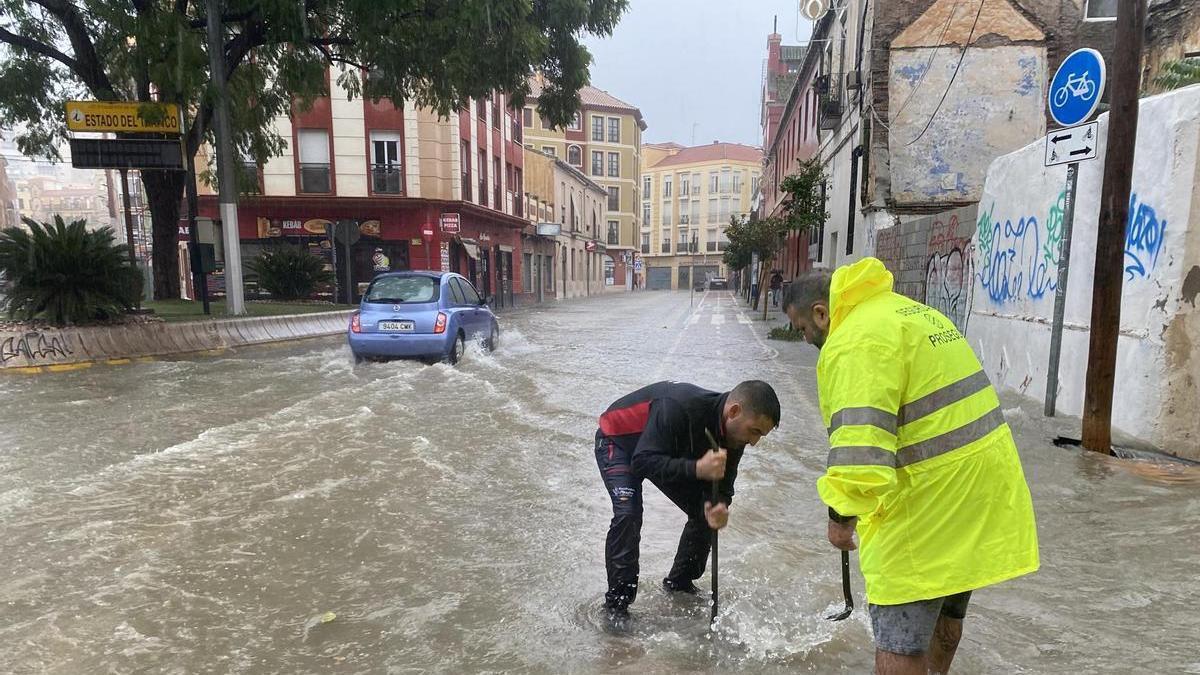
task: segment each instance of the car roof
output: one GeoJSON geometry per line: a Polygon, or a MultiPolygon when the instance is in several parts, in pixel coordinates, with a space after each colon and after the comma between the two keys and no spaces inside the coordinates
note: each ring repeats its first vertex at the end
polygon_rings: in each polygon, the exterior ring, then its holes
{"type": "Polygon", "coordinates": [[[376,278],[391,277],[422,277],[441,280],[446,277],[453,276],[459,276],[454,273],[449,272],[422,270],[406,270],[402,271],[398,271],[382,273],[376,276],[376,278]]]}

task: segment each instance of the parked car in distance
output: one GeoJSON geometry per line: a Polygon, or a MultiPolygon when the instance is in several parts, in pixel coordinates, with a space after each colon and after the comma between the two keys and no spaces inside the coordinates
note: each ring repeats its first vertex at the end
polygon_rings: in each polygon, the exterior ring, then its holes
{"type": "Polygon", "coordinates": [[[728,283],[726,278],[722,277],[714,277],[709,280],[708,288],[711,290],[728,290],[728,283]]]}
{"type": "Polygon", "coordinates": [[[356,361],[405,358],[458,363],[464,356],[467,340],[482,340],[485,348],[495,350],[499,340],[499,324],[487,302],[467,279],[458,274],[422,271],[382,273],[372,281],[361,301],[359,310],[352,316],[347,333],[348,342],[356,361]]]}

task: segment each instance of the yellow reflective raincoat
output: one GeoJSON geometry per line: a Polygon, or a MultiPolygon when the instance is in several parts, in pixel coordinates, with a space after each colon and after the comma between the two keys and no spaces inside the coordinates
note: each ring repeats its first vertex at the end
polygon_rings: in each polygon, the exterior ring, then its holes
{"type": "Polygon", "coordinates": [[[1032,502],[1012,436],[1002,414],[998,397],[965,338],[940,312],[891,291],[894,279],[878,259],[868,258],[838,270],[832,277],[830,296],[831,324],[817,366],[820,407],[831,438],[827,472],[817,483],[821,499],[841,515],[859,517],[860,563],[870,603],[890,606],[977,589],[1035,571],[1040,564],[1032,502]]]}

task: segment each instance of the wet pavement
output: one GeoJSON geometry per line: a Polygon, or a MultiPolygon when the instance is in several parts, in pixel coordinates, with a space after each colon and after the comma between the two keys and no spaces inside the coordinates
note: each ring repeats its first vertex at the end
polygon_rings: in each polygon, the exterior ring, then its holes
{"type": "MultiPolygon", "coordinates": [[[[242,350],[229,354],[0,380],[0,609],[0,661],[6,671],[63,673],[456,672],[869,672],[873,656],[866,612],[834,625],[821,617],[841,606],[838,554],[824,539],[825,511],[814,494],[827,449],[816,406],[813,348],[765,340],[766,326],[725,291],[698,295],[665,292],[605,297],[532,309],[503,317],[503,344],[494,355],[473,350],[458,368],[401,363],[354,366],[342,339],[328,339],[242,350]],[[597,416],[612,400],[651,381],[674,378],[721,390],[752,377],[773,382],[784,404],[784,424],[743,459],[730,526],[721,536],[721,616],[710,633],[706,599],[666,597],[657,585],[670,564],[684,516],[649,485],[642,543],[642,585],[630,634],[611,634],[602,626],[603,542],[610,511],[591,451],[597,416]]],[[[1119,461],[1049,444],[1070,422],[1046,423],[1033,406],[1008,403],[1038,515],[1043,560],[1040,573],[975,593],[955,671],[961,673],[1200,673],[1195,628],[1200,591],[1200,472],[1119,461]]],[[[855,561],[855,600],[865,606],[855,561]]]]}

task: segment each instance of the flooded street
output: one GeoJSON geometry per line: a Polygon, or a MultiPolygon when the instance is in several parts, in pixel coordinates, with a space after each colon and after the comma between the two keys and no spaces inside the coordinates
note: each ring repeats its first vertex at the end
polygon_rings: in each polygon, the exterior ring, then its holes
{"type": "MultiPolygon", "coordinates": [[[[826,511],[814,490],[828,450],[816,405],[814,348],[765,340],[765,328],[725,291],[695,296],[665,292],[603,298],[533,309],[502,317],[502,345],[494,355],[473,351],[459,368],[396,363],[355,367],[341,337],[245,350],[238,353],[0,380],[0,608],[0,664],[17,673],[616,672],[870,672],[873,655],[862,582],[854,560],[856,613],[838,625],[822,617],[842,604],[838,553],[825,540],[826,511]],[[603,630],[604,538],[611,511],[592,456],[598,414],[619,396],[655,380],[674,379],[723,390],[752,377],[772,382],[783,404],[783,425],[743,459],[729,528],[720,535],[721,613],[715,633],[708,632],[706,599],[668,599],[657,585],[671,562],[685,516],[647,483],[641,586],[631,635],[613,635],[603,630]]],[[[1200,486],[1194,473],[1134,465],[1050,445],[1055,432],[1033,410],[1007,402],[1037,510],[1042,560],[1040,573],[975,593],[955,667],[957,673],[1200,673],[1195,627],[1200,595],[1200,486]]]]}

